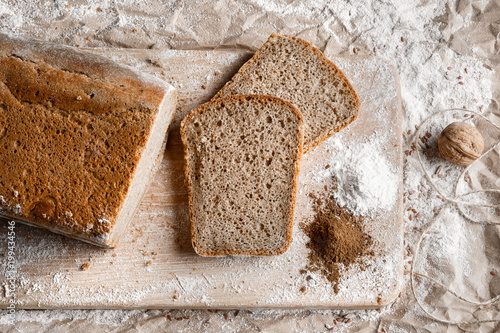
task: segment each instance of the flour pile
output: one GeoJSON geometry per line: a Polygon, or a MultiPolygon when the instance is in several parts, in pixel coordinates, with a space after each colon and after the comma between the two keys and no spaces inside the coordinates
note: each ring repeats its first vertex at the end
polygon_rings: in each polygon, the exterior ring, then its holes
{"type": "Polygon", "coordinates": [[[395,205],[397,197],[398,185],[400,180],[388,161],[381,152],[380,142],[382,138],[374,135],[361,143],[346,145],[341,142],[341,136],[337,135],[324,143],[325,148],[333,151],[327,168],[323,170],[315,170],[315,181],[322,182],[326,179],[334,178],[334,190],[332,194],[339,206],[348,208],[354,215],[372,216],[378,211],[388,211],[395,205]]]}

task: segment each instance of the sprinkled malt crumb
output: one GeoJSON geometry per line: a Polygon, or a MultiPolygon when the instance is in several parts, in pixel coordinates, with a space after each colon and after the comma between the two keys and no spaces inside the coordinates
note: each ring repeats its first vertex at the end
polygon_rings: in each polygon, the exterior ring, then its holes
{"type": "Polygon", "coordinates": [[[88,270],[90,267],[90,263],[88,262],[86,263],[85,263],[80,266],[80,270],[88,270]]]}

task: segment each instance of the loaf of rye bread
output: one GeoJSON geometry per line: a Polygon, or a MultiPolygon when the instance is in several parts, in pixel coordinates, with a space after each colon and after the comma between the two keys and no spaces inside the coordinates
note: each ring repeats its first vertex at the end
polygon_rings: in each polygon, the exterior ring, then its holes
{"type": "Polygon", "coordinates": [[[174,117],[176,102],[176,92],[170,85],[152,76],[146,75],[102,57],[65,46],[31,39],[0,34],[0,216],[46,229],[101,246],[113,247],[124,233],[148,185],[162,158],[168,128],[174,117]]]}
{"type": "Polygon", "coordinates": [[[185,169],[188,188],[192,242],[197,254],[208,256],[227,255],[275,255],[285,252],[290,243],[300,161],[302,153],[304,122],[301,113],[290,103],[278,98],[269,96],[231,96],[206,103],[190,112],[181,123],[181,135],[185,152],[185,169]]]}
{"type": "Polygon", "coordinates": [[[304,144],[304,153],[308,151],[355,120],[359,112],[360,102],[353,88],[342,72],[318,50],[305,41],[295,37],[272,34],[268,40],[216,95],[214,99],[232,95],[259,94],[277,96],[294,104],[304,116],[305,125],[304,144]]]}

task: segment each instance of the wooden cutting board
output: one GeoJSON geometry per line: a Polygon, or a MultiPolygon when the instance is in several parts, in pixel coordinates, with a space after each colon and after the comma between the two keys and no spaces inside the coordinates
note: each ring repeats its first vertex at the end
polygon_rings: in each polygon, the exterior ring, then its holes
{"type": "MultiPolygon", "coordinates": [[[[400,176],[398,198],[392,210],[381,214],[367,225],[368,232],[376,242],[373,269],[351,267],[344,275],[339,294],[334,294],[332,285],[320,274],[300,272],[307,264],[306,235],[296,226],[313,217],[311,198],[308,193],[321,191],[325,184],[313,184],[314,169],[323,164],[336,151],[326,151],[320,146],[306,155],[302,161],[292,245],[284,255],[273,257],[234,257],[204,258],[195,254],[190,243],[187,195],[184,183],[182,146],[179,131],[180,120],[193,108],[209,100],[252,54],[239,51],[189,51],[109,50],[89,50],[107,56],[163,78],[179,90],[179,103],[175,125],[172,130],[161,167],[140,206],[128,233],[116,249],[106,250],[42,230],[16,223],[17,308],[93,308],[97,309],[154,308],[376,308],[391,302],[398,294],[403,272],[402,179],[401,117],[399,83],[391,66],[376,58],[330,58],[342,69],[357,91],[362,104],[359,118],[342,132],[342,140],[348,142],[360,142],[374,133],[386,133],[384,156],[400,176]]],[[[3,287],[0,299],[0,306],[6,307],[11,296],[6,285],[6,256],[2,262],[0,281],[3,287]]],[[[6,220],[1,220],[0,252],[6,254],[8,225],[6,220]]]]}

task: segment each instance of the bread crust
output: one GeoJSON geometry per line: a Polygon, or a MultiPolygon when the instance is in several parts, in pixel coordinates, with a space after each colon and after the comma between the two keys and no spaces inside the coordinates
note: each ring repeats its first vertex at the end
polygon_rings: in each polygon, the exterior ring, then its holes
{"type": "MultiPolygon", "coordinates": [[[[127,211],[124,202],[132,188],[139,189],[143,186],[133,186],[139,165],[147,162],[145,151],[155,151],[166,144],[150,137],[165,136],[166,128],[156,121],[160,115],[170,122],[175,110],[175,90],[168,83],[105,58],[67,46],[50,43],[30,38],[16,37],[0,33],[0,127],[1,153],[8,157],[0,161],[0,167],[7,170],[0,174],[0,215],[105,247],[114,247],[118,238],[117,225],[125,227],[125,219],[117,219],[119,213],[127,211]]],[[[150,165],[155,170],[163,155],[161,150],[150,165]]],[[[151,174],[143,172],[140,177],[146,183],[151,174]]]]}
{"type": "MultiPolygon", "coordinates": [[[[25,62],[44,64],[63,72],[79,74],[89,79],[127,89],[127,94],[118,94],[122,98],[128,95],[130,101],[136,100],[148,107],[154,107],[159,104],[164,93],[170,86],[163,81],[151,75],[145,74],[131,67],[118,63],[107,58],[68,46],[44,41],[28,37],[16,36],[0,33],[0,58],[12,57],[25,62]]],[[[50,93],[50,87],[47,87],[47,93],[50,93]]],[[[115,94],[120,92],[115,89],[115,94]]],[[[73,99],[70,104],[75,104],[73,99]]]]}
{"type": "Polygon", "coordinates": [[[90,244],[98,246],[102,248],[112,248],[117,244],[112,244],[106,242],[108,238],[104,235],[98,235],[94,237],[89,237],[89,235],[82,233],[71,232],[64,228],[60,228],[56,226],[41,226],[37,223],[25,218],[12,214],[1,212],[0,217],[9,220],[17,221],[32,227],[43,229],[59,234],[73,238],[90,244]]]}
{"type": "Polygon", "coordinates": [[[213,256],[236,255],[242,256],[265,255],[278,255],[284,253],[289,247],[291,243],[294,216],[299,174],[300,170],[300,163],[303,152],[304,126],[304,119],[302,113],[291,103],[278,97],[266,95],[232,95],[225,97],[209,101],[190,111],[186,117],[182,120],[180,128],[181,138],[183,143],[184,153],[184,162],[185,182],[187,186],[191,237],[192,245],[197,254],[204,256],[213,256]],[[190,175],[188,165],[188,142],[186,136],[185,128],[188,122],[198,113],[203,112],[209,107],[215,104],[220,104],[229,101],[243,100],[248,98],[254,98],[258,100],[270,100],[284,105],[295,114],[299,120],[299,148],[297,152],[295,166],[294,164],[295,171],[292,192],[290,218],[288,224],[288,234],[285,245],[283,248],[276,252],[271,253],[261,251],[237,253],[230,251],[204,252],[197,247],[194,235],[192,191],[190,180],[190,175]]]}
{"type": "MultiPolygon", "coordinates": [[[[270,43],[281,38],[289,38],[302,44],[322,59],[337,75],[341,77],[341,80],[345,82],[356,103],[355,113],[351,120],[340,126],[330,129],[327,133],[320,136],[308,145],[304,147],[304,154],[306,153],[330,137],[335,133],[340,131],[354,121],[359,116],[360,101],[354,89],[342,71],[319,50],[311,45],[310,43],[298,37],[286,35],[281,35],[274,33],[272,33],[265,44],[270,43]]],[[[255,53],[238,71],[218,92],[212,99],[218,99],[222,94],[224,89],[230,86],[238,76],[243,75],[247,68],[248,67],[256,62],[262,51],[263,47],[260,47],[255,53]]]]}

